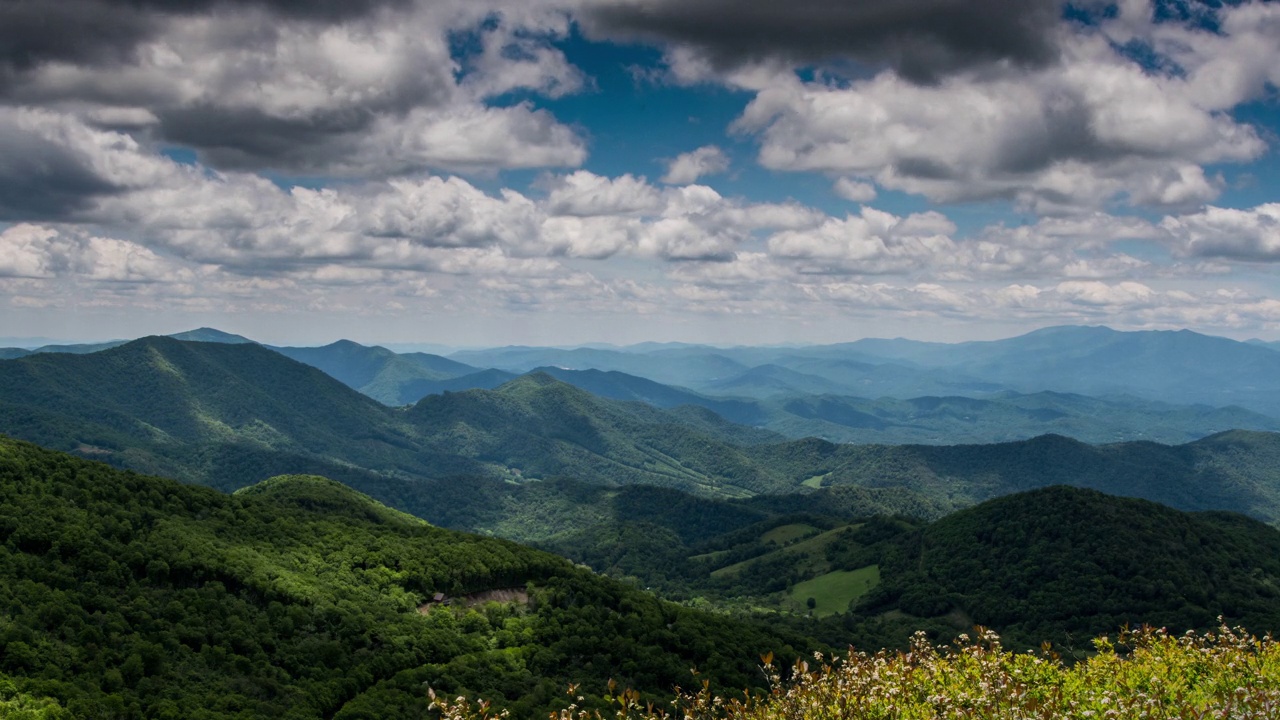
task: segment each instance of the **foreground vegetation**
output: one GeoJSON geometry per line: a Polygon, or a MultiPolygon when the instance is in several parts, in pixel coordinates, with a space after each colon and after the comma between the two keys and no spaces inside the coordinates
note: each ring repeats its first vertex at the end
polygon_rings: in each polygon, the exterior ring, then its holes
{"type": "MultiPolygon", "coordinates": [[[[668,707],[656,707],[629,691],[612,688],[614,707],[605,712],[580,708],[575,702],[552,717],[562,720],[659,720],[678,717],[684,720],[904,720],[990,718],[1098,719],[1273,718],[1280,714],[1280,645],[1269,636],[1260,639],[1239,628],[1222,627],[1213,632],[1175,636],[1153,628],[1122,632],[1116,643],[1104,635],[1094,640],[1095,655],[1069,666],[1046,646],[1041,653],[1012,653],[1002,647],[997,634],[983,631],[975,641],[963,636],[955,645],[937,647],[918,635],[907,652],[850,653],[829,661],[817,652],[813,663],[797,660],[785,677],[770,655],[763,656],[762,670],[771,683],[767,692],[721,696],[693,677],[693,690],[679,693],[668,707]]],[[[435,707],[446,720],[478,720],[505,717],[465,698],[450,699],[430,691],[435,707]]]]}

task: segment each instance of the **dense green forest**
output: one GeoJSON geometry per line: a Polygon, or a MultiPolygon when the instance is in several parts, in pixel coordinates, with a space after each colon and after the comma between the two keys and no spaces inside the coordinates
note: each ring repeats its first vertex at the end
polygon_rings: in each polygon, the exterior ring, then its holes
{"type": "MultiPolygon", "coordinates": [[[[859,504],[844,505],[842,513],[818,514],[817,509],[765,512],[747,503],[702,500],[659,489],[634,488],[612,491],[582,486],[584,526],[539,539],[538,545],[604,572],[690,603],[756,614],[764,613],[836,646],[901,647],[916,630],[943,641],[978,624],[999,629],[1012,642],[1036,648],[1043,640],[1086,650],[1072,643],[1129,624],[1149,623],[1179,629],[1210,627],[1219,616],[1267,631],[1280,625],[1280,531],[1239,514],[1216,512],[1187,513],[1146,501],[1059,486],[1001,497],[928,523],[910,517],[859,514],[859,504]]],[[[545,510],[533,499],[525,509],[533,515],[545,510]]]]}
{"type": "Polygon", "coordinates": [[[0,442],[0,689],[26,703],[53,702],[78,717],[420,717],[428,704],[426,689],[488,696],[526,718],[557,702],[568,682],[578,682],[589,699],[603,693],[610,678],[653,695],[688,680],[691,666],[727,689],[759,685],[756,654],[772,649],[785,654],[811,647],[800,635],[682,607],[581,569],[558,557],[503,541],[438,529],[320,477],[280,477],[232,495],[114,469],[14,441],[0,442]],[[459,601],[419,611],[439,591],[459,601]],[[490,603],[480,592],[509,590],[490,603]]]}
{"type": "Polygon", "coordinates": [[[1280,627],[1280,531],[1235,513],[1211,512],[1186,513],[1143,500],[1115,497],[1077,488],[1053,487],[1000,498],[948,516],[916,532],[906,534],[880,558],[884,581],[857,606],[858,613],[871,618],[889,611],[924,618],[950,616],[962,627],[975,624],[998,629],[1008,639],[1032,648],[1045,641],[1080,650],[1090,649],[1081,640],[1127,625],[1147,624],[1178,630],[1213,626],[1218,617],[1266,632],[1280,627]]]}
{"type": "Polygon", "coordinates": [[[955,509],[1011,493],[1060,484],[1093,489],[1112,494],[1138,497],[1185,510],[1231,510],[1274,524],[1280,522],[1280,434],[1232,430],[1185,445],[1169,446],[1145,441],[1095,446],[1052,434],[1025,441],[987,445],[928,446],[840,446],[812,440],[748,451],[770,453],[786,448],[793,467],[810,467],[815,474],[825,473],[818,484],[822,487],[846,484],[867,487],[908,489],[939,502],[950,502],[955,509]]]}
{"type": "MultiPolygon", "coordinates": [[[[1229,512],[1186,513],[1152,503],[1059,486],[996,499],[929,523],[904,517],[860,516],[876,496],[833,488],[795,498],[846,496],[840,513],[821,514],[795,507],[770,509],[757,498],[726,502],[653,487],[606,488],[566,480],[525,485],[549,489],[547,503],[575,493],[593,520],[542,539],[542,545],[630,581],[623,582],[592,573],[552,554],[493,538],[441,529],[322,477],[291,475],[248,486],[233,495],[108,467],[17,441],[0,441],[0,702],[66,710],[77,717],[416,717],[431,703],[423,688],[489,699],[525,718],[557,706],[567,683],[581,683],[586,703],[602,707],[609,679],[655,698],[689,681],[692,666],[723,692],[762,684],[755,658],[768,650],[785,659],[825,646],[904,647],[917,630],[943,642],[977,623],[998,629],[1018,648],[1049,640],[1068,653],[1084,650],[1083,639],[1131,623],[1156,623],[1178,630],[1213,626],[1218,616],[1265,631],[1280,626],[1280,530],[1229,512]],[[681,606],[638,589],[649,586],[686,602],[681,606]],[[431,604],[443,592],[454,604],[431,604]]],[[[550,512],[526,495],[529,524],[550,512]]]]}

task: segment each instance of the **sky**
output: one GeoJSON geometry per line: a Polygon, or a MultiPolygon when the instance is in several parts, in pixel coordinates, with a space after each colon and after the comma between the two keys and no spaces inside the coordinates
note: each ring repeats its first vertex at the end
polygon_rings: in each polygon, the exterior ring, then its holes
{"type": "Polygon", "coordinates": [[[1003,337],[1054,324],[1105,324],[1122,329],[1185,328],[1238,338],[1280,339],[1280,2],[975,0],[120,0],[8,0],[0,4],[0,335],[86,340],[133,337],[211,326],[272,343],[318,344],[346,337],[360,342],[483,345],[661,341],[759,344],[902,336],[947,341],[1003,337]]]}

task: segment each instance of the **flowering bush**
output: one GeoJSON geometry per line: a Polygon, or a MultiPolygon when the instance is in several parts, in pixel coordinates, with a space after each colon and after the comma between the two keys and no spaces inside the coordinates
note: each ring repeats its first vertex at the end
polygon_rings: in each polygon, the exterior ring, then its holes
{"type": "MultiPolygon", "coordinates": [[[[962,635],[954,645],[937,647],[918,634],[907,652],[855,653],[830,659],[815,653],[812,662],[799,661],[784,675],[767,654],[761,667],[769,682],[768,693],[720,696],[703,681],[691,690],[678,690],[667,708],[641,702],[639,694],[610,685],[607,695],[615,708],[607,712],[581,709],[577,687],[570,687],[571,705],[551,715],[552,720],[884,720],[1039,719],[1153,719],[1218,718],[1261,719],[1280,718],[1280,643],[1223,625],[1216,631],[1175,636],[1153,628],[1122,632],[1114,642],[1106,636],[1095,639],[1095,655],[1068,666],[1047,646],[1038,654],[1005,651],[995,633],[980,630],[976,640],[962,635]]],[[[461,697],[451,700],[432,695],[433,707],[445,720],[497,720],[508,713],[461,697]]]]}

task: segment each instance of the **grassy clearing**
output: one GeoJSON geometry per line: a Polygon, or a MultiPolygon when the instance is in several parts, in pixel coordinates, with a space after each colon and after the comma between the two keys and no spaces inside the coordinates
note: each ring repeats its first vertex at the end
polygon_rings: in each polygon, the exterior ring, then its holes
{"type": "Polygon", "coordinates": [[[834,571],[795,585],[789,593],[788,598],[797,612],[807,610],[807,599],[814,598],[816,602],[814,614],[820,617],[846,611],[850,602],[859,598],[878,584],[880,580],[880,573],[878,565],[873,565],[851,571],[834,571]]]}
{"type": "Polygon", "coordinates": [[[716,560],[729,554],[730,550],[721,550],[690,556],[688,559],[692,561],[702,561],[702,560],[714,562],[716,560]]]}
{"type": "Polygon", "coordinates": [[[819,532],[819,529],[811,525],[802,523],[796,523],[779,526],[763,534],[760,539],[764,542],[779,545],[785,545],[806,536],[819,532]]]}
{"type": "Polygon", "coordinates": [[[750,564],[767,559],[773,559],[781,555],[792,557],[797,565],[803,564],[802,571],[814,574],[825,572],[829,567],[824,556],[827,546],[837,539],[841,533],[850,528],[855,529],[862,525],[842,526],[799,541],[770,553],[712,571],[711,576],[715,578],[730,577],[740,572],[750,564]]]}
{"type": "Polygon", "coordinates": [[[802,482],[802,486],[814,489],[818,489],[822,487],[824,481],[830,473],[825,473],[827,474],[817,475],[812,477],[802,482]]]}

